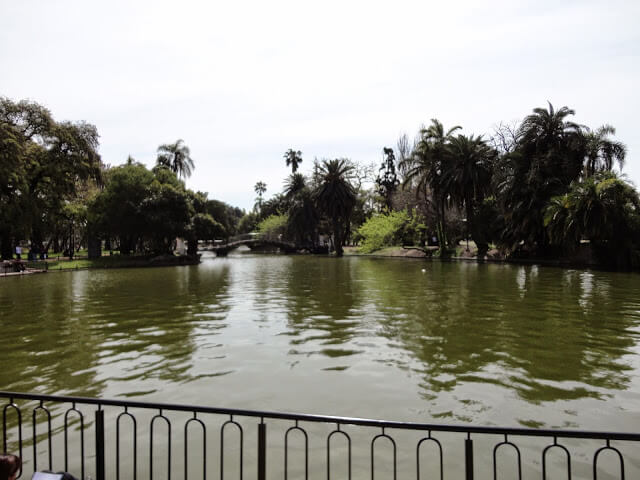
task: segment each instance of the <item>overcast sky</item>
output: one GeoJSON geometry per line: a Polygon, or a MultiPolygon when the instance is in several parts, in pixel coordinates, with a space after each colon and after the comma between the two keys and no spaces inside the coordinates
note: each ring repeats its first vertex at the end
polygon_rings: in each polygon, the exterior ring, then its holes
{"type": "Polygon", "coordinates": [[[47,106],[57,120],[85,120],[98,126],[103,161],[112,165],[122,164],[129,155],[150,166],[154,164],[157,145],[181,139],[189,146],[197,168],[186,186],[245,209],[252,208],[256,181],[267,182],[267,197],[280,190],[288,171],[282,156],[289,147],[303,152],[302,170],[307,172],[314,158],[349,157],[359,162],[381,162],[383,146],[394,146],[400,133],[415,134],[420,125],[438,117],[446,126],[462,125],[465,133],[488,134],[496,122],[520,119],[549,100],[558,108],[566,105],[576,110],[575,121],[594,127],[609,122],[629,149],[625,174],[640,186],[640,113],[640,1],[417,1],[221,1],[60,1],[0,0],[0,94],[15,100],[27,98],[47,106]]]}

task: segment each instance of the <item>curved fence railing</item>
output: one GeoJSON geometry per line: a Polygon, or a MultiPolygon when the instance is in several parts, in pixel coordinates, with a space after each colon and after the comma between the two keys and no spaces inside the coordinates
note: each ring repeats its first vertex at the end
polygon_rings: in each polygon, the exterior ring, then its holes
{"type": "Polygon", "coordinates": [[[19,478],[29,478],[27,473],[38,470],[66,470],[80,478],[151,478],[238,478],[285,478],[347,478],[439,479],[450,478],[523,478],[523,472],[545,480],[553,478],[640,478],[640,434],[590,431],[489,427],[465,425],[443,425],[249,410],[162,403],[4,392],[0,392],[2,403],[2,451],[19,454],[25,462],[19,478]]]}

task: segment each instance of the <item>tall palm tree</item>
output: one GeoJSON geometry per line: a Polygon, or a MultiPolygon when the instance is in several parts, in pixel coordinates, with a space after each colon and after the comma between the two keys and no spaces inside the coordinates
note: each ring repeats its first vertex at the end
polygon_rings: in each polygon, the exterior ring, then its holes
{"type": "Polygon", "coordinates": [[[320,182],[314,193],[314,198],[320,210],[328,216],[332,223],[334,243],[337,256],[343,256],[343,241],[356,200],[356,191],[348,178],[353,168],[345,159],[336,159],[332,160],[324,160],[319,168],[320,182]]]}
{"type": "Polygon", "coordinates": [[[520,152],[531,162],[538,173],[540,180],[552,181],[551,188],[553,184],[566,187],[574,180],[578,178],[582,170],[582,165],[585,152],[585,144],[582,126],[565,118],[571,115],[575,115],[575,111],[565,106],[557,110],[548,101],[548,109],[542,108],[535,108],[532,114],[526,117],[521,124],[518,132],[520,152]]]}
{"type": "Polygon", "coordinates": [[[299,165],[303,160],[301,156],[303,152],[299,151],[294,151],[293,149],[289,149],[284,155],[286,162],[287,167],[291,166],[293,175],[297,172],[299,165]]]}
{"type": "Polygon", "coordinates": [[[489,189],[492,170],[492,162],[497,153],[485,141],[481,136],[476,137],[472,136],[459,135],[450,139],[447,145],[448,160],[445,164],[442,174],[442,187],[459,207],[465,209],[466,215],[467,238],[475,231],[474,216],[474,208],[478,202],[482,202],[489,189]]]}
{"type": "Polygon", "coordinates": [[[624,143],[609,139],[609,135],[615,135],[616,129],[610,125],[604,125],[593,131],[589,131],[585,134],[587,151],[584,168],[586,177],[592,176],[600,171],[611,171],[616,161],[621,171],[623,169],[627,149],[624,143]]]}
{"type": "Polygon", "coordinates": [[[254,190],[258,197],[256,200],[256,204],[257,210],[261,210],[262,206],[263,195],[266,191],[267,190],[267,186],[265,182],[259,181],[254,185],[254,190]]]}
{"type": "Polygon", "coordinates": [[[556,110],[550,102],[547,108],[535,108],[532,113],[523,120],[517,132],[517,144],[515,150],[503,156],[500,160],[500,165],[495,176],[500,207],[506,226],[502,240],[505,246],[515,249],[523,242],[526,249],[544,254],[549,244],[549,239],[544,226],[544,210],[552,197],[565,193],[572,182],[580,177],[586,153],[585,140],[583,127],[567,119],[575,112],[566,106],[556,110]]]}
{"type": "Polygon", "coordinates": [[[422,195],[427,205],[431,204],[435,212],[437,236],[441,249],[446,250],[447,246],[445,210],[447,199],[447,193],[442,184],[442,177],[448,157],[447,150],[447,145],[455,131],[460,130],[461,126],[455,126],[445,131],[443,124],[436,119],[432,119],[429,127],[421,130],[421,136],[412,154],[411,162],[403,162],[410,167],[405,176],[404,185],[410,184],[415,181],[416,187],[416,195],[422,195]]]}
{"type": "Polygon", "coordinates": [[[190,156],[190,149],[185,145],[183,140],[179,139],[174,144],[163,144],[158,147],[157,165],[166,166],[179,176],[185,179],[190,177],[195,167],[193,160],[190,156]]]}

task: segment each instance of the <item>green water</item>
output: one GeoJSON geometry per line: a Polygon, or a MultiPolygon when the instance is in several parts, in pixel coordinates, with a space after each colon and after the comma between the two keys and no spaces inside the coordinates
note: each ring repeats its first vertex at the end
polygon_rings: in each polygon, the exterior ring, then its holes
{"type": "Polygon", "coordinates": [[[207,258],[198,266],[173,268],[82,271],[0,279],[2,350],[0,389],[42,393],[131,398],[186,403],[420,421],[516,426],[572,427],[630,431],[640,431],[640,275],[525,266],[425,262],[416,260],[237,255],[223,259],[207,258]]]}

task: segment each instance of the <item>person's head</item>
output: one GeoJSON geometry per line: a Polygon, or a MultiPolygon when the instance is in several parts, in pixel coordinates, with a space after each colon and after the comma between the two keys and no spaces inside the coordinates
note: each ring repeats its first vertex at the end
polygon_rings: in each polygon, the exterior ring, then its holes
{"type": "Polygon", "coordinates": [[[0,480],[15,480],[16,477],[21,467],[21,461],[18,456],[9,454],[10,455],[0,455],[0,480]]]}

